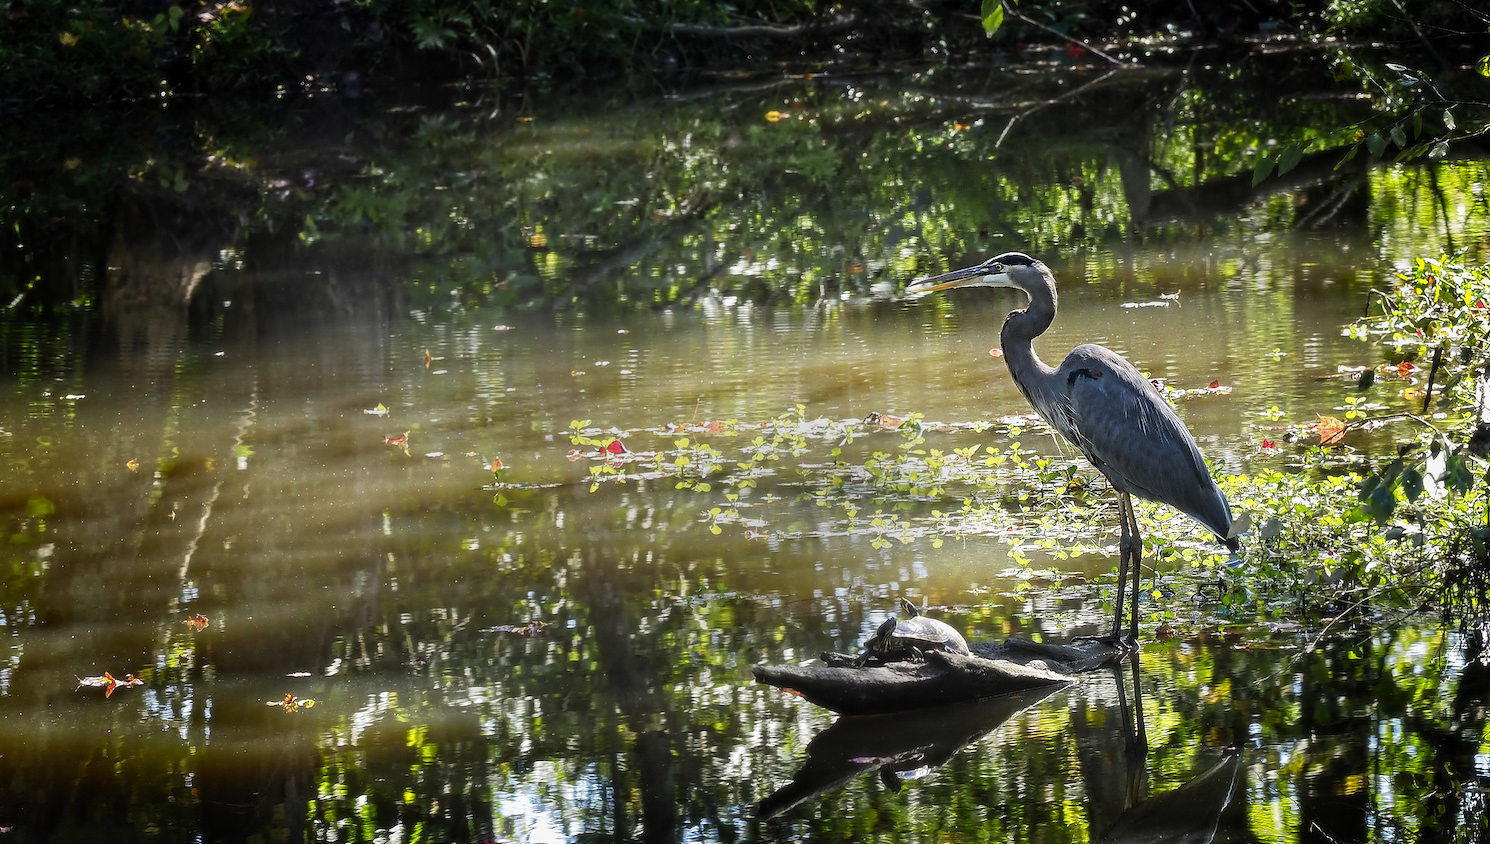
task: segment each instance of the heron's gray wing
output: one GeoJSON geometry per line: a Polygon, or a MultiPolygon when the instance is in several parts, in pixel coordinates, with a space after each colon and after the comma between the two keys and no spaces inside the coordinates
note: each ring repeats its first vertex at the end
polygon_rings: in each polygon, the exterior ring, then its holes
{"type": "Polygon", "coordinates": [[[1149,381],[1121,356],[1099,345],[1083,345],[1074,349],[1056,372],[1066,387],[1069,410],[1068,419],[1076,434],[1076,444],[1117,489],[1169,505],[1194,518],[1224,538],[1232,522],[1225,499],[1213,482],[1198,447],[1182,421],[1149,381]]]}

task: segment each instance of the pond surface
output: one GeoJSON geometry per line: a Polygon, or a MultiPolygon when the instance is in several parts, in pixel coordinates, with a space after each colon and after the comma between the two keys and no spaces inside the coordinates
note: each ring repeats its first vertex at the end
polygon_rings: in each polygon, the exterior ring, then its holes
{"type": "MultiPolygon", "coordinates": [[[[870,475],[850,476],[847,495],[825,495],[820,466],[903,450],[894,419],[920,414],[925,449],[1008,447],[1075,462],[1036,425],[992,348],[1013,293],[978,291],[906,302],[893,294],[915,275],[1012,247],[1046,258],[1062,282],[1060,317],[1037,347],[1053,362],[1078,342],[1101,341],[1179,391],[1179,408],[1217,473],[1298,465],[1317,414],[1343,415],[1355,385],[1340,368],[1382,363],[1379,353],[1339,334],[1396,266],[1449,244],[1485,252],[1484,165],[1461,161],[1432,171],[1445,203],[1421,201],[1425,170],[1375,168],[1360,175],[1348,219],[1321,233],[1277,216],[1319,185],[1245,204],[1232,220],[1149,230],[1116,216],[1110,234],[1063,247],[1047,209],[1028,213],[1029,235],[984,220],[946,240],[864,259],[878,276],[764,302],[732,282],[656,307],[523,308],[502,299],[521,273],[473,284],[468,254],[446,261],[367,233],[260,254],[249,232],[184,257],[153,246],[181,233],[167,221],[104,263],[161,275],[191,259],[195,282],[182,310],[128,304],[107,284],[96,304],[47,314],[9,310],[0,328],[6,370],[0,398],[0,515],[8,531],[0,619],[10,637],[0,673],[0,839],[663,841],[813,840],[958,841],[1226,840],[1249,841],[1472,840],[1487,828],[1486,670],[1457,635],[1415,620],[1376,634],[1302,627],[1287,617],[1219,626],[1192,592],[1171,594],[1179,635],[1160,641],[1147,623],[1141,659],[1055,692],[897,718],[844,720],[752,680],[751,665],[811,662],[823,650],[855,651],[904,594],[980,642],[1017,635],[1058,642],[1102,628],[1117,550],[1112,504],[1091,496],[1091,534],[1060,552],[1024,544],[1039,515],[1016,512],[996,530],[927,528],[927,510],[955,511],[973,490],[953,484],[906,515],[870,475]],[[144,682],[110,688],[79,684],[104,672],[144,682]],[[1301,438],[1264,453],[1263,439],[1301,438]]],[[[573,135],[624,135],[632,111],[523,127],[521,145],[562,150],[573,135]]],[[[633,254],[601,288],[635,296],[665,259],[691,273],[688,256],[633,254]]],[[[856,237],[819,221],[795,248],[825,266],[856,237]]],[[[534,278],[563,287],[579,258],[525,256],[534,278]]],[[[787,92],[850,108],[865,86],[806,84],[787,92]]],[[[743,280],[803,269],[742,259],[731,271],[743,280]]],[[[536,205],[556,243],[566,204],[536,205]]],[[[776,183],[781,207],[819,201],[776,183]]],[[[541,224],[509,234],[531,253],[541,224]]],[[[761,242],[728,246],[761,260],[761,242]]]]}

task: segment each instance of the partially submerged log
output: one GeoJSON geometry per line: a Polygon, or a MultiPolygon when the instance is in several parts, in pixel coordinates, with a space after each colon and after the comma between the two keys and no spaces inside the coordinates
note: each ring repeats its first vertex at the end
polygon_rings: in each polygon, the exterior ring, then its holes
{"type": "Polygon", "coordinates": [[[841,714],[858,715],[890,713],[980,700],[1041,688],[1058,687],[1072,682],[1071,675],[1094,669],[1122,655],[1114,647],[1092,640],[1065,645],[1048,645],[1013,638],[1000,645],[979,643],[971,646],[974,656],[938,651],[927,653],[924,662],[896,661],[874,666],[854,667],[852,656],[825,653],[822,666],[755,666],[752,670],[757,681],[794,693],[815,704],[841,714]]]}

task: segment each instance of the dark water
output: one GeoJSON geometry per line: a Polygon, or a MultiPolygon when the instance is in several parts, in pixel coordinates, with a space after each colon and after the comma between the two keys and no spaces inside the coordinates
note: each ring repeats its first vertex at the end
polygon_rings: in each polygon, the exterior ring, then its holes
{"type": "MultiPolygon", "coordinates": [[[[847,522],[792,467],[828,460],[836,428],[874,415],[925,415],[928,448],[1008,444],[1005,432],[971,425],[1028,412],[991,348],[1011,296],[984,292],[904,303],[891,294],[939,255],[951,263],[1018,246],[1046,256],[1063,282],[1060,318],[1039,346],[1051,360],[1081,341],[1107,343],[1174,388],[1220,382],[1232,392],[1185,399],[1179,407],[1218,473],[1289,464],[1303,447],[1262,455],[1271,427],[1341,410],[1355,390],[1338,368],[1379,363],[1378,352],[1339,336],[1372,288],[1413,255],[1455,244],[1485,250],[1484,165],[1460,161],[1433,176],[1457,212],[1429,199],[1421,169],[1366,171],[1349,221],[1321,233],[1277,216],[1308,191],[1260,199],[1219,222],[1141,230],[1109,184],[1115,241],[1060,245],[1059,213],[1029,212],[1026,227],[880,260],[879,279],[799,302],[758,298],[730,285],[662,308],[517,308],[480,292],[463,260],[410,260],[367,234],[255,265],[252,240],[206,260],[187,310],[165,314],[101,302],[48,316],[12,309],[0,325],[7,369],[0,398],[0,516],[6,529],[0,615],[10,640],[0,672],[0,838],[22,841],[120,837],[145,840],[888,841],[1298,840],[1472,840],[1485,829],[1485,666],[1463,658],[1468,643],[1422,619],[1373,633],[1269,625],[1197,626],[1166,642],[1147,637],[1140,661],[1051,693],[912,716],[846,721],[752,680],[751,665],[808,662],[824,649],[852,650],[906,594],[979,641],[1022,635],[1058,640],[1096,629],[1108,611],[1094,585],[1019,590],[1011,553],[1027,530],[941,542],[847,522]],[[750,487],[678,485],[687,473],[646,472],[703,442],[738,463],[761,425],[786,413],[807,446],[750,487]],[[800,795],[769,797],[817,765],[833,774],[800,795]],[[104,671],[144,681],[110,693],[77,684],[104,671]],[[621,438],[632,457],[600,461],[587,441],[621,438]],[[901,760],[901,789],[866,760],[901,760]],[[312,298],[305,290],[351,294],[334,308],[312,298]]],[[[626,114],[523,127],[529,147],[572,150],[573,137],[625,133],[626,114]]],[[[1070,559],[1027,547],[1037,567],[1105,576],[1117,553],[1083,552],[1070,559]]],[[[821,259],[852,239],[838,222],[801,235],[821,259]]],[[[897,449],[899,434],[863,426],[851,453],[897,449]]],[[[849,85],[807,93],[846,110],[864,94],[849,85]]],[[[623,264],[617,291],[651,273],[652,253],[623,264]]],[[[778,259],[737,274],[787,275],[804,267],[778,259]]],[[[562,282],[579,271],[562,254],[542,276],[562,282]]],[[[1049,435],[1024,432],[1025,448],[1059,455],[1049,435]]]]}

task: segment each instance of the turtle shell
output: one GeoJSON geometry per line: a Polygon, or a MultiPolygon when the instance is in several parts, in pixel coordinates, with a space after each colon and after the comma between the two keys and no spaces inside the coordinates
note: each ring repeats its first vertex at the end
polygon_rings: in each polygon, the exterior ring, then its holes
{"type": "Polygon", "coordinates": [[[892,634],[888,649],[898,649],[908,647],[914,647],[924,651],[941,650],[954,652],[965,655],[971,655],[965,638],[955,629],[944,622],[922,616],[915,616],[907,619],[898,620],[892,634]]]}
{"type": "Polygon", "coordinates": [[[907,650],[914,648],[924,652],[937,650],[954,652],[964,655],[970,655],[970,651],[964,638],[956,629],[943,622],[920,615],[919,610],[913,603],[902,598],[900,603],[910,617],[897,620],[889,619],[864,646],[871,652],[884,653],[907,650]]]}

